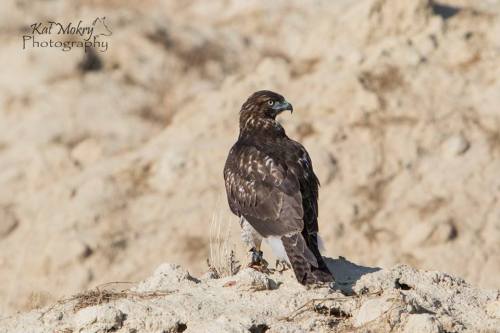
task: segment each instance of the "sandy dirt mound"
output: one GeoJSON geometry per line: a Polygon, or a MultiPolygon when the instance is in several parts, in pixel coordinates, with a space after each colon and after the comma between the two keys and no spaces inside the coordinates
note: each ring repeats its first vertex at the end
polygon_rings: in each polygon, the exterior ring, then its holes
{"type": "Polygon", "coordinates": [[[157,268],[152,276],[130,289],[118,291],[104,287],[84,293],[46,308],[0,321],[0,332],[52,332],[77,332],[94,333],[117,332],[250,332],[254,333],[273,332],[384,332],[393,331],[411,333],[465,332],[497,332],[500,325],[500,291],[490,291],[473,288],[462,279],[436,271],[419,271],[408,266],[400,265],[388,270],[382,270],[358,266],[344,259],[334,260],[329,259],[328,263],[337,276],[337,287],[350,297],[327,287],[306,288],[296,282],[290,272],[265,274],[246,267],[236,275],[213,280],[207,273],[202,279],[194,278],[179,265],[164,264],[157,268]]]}
{"type": "MultiPolygon", "coordinates": [[[[402,262],[418,268],[443,270],[461,276],[483,288],[499,288],[500,267],[500,112],[500,2],[492,0],[431,2],[427,0],[295,1],[141,1],[49,1],[30,3],[18,0],[5,0],[0,3],[0,64],[0,260],[0,317],[49,304],[58,298],[110,281],[138,281],[161,262],[178,262],[198,274],[205,270],[210,250],[210,224],[213,217],[226,233],[240,258],[246,253],[238,239],[238,225],[225,204],[222,174],[226,154],[237,136],[238,111],[243,101],[255,90],[270,89],[280,92],[294,105],[295,112],[280,119],[290,137],[302,141],[310,153],[320,180],[320,228],[328,254],[346,256],[366,265],[388,267],[402,262]],[[50,20],[87,22],[104,15],[113,33],[107,53],[39,49],[21,50],[21,35],[31,23],[50,20]]],[[[434,324],[437,314],[418,314],[434,324]]],[[[192,285],[201,289],[206,283],[192,285]]]]}

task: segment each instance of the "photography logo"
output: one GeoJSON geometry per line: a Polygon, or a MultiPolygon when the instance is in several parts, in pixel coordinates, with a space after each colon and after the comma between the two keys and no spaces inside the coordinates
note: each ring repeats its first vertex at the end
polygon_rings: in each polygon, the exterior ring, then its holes
{"type": "Polygon", "coordinates": [[[85,53],[89,47],[102,52],[107,51],[109,46],[108,37],[112,35],[112,32],[105,21],[106,17],[99,17],[91,21],[87,26],[81,19],[78,23],[71,22],[67,23],[63,23],[51,21],[35,23],[29,26],[28,33],[22,36],[23,50],[33,48],[58,48],[64,51],[69,51],[75,48],[84,48],[85,53]]]}

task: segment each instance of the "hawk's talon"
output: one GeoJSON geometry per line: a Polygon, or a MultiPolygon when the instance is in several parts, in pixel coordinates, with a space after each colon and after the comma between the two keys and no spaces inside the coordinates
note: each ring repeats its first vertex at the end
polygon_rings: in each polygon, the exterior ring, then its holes
{"type": "Polygon", "coordinates": [[[248,267],[253,269],[262,273],[271,273],[271,272],[268,268],[268,264],[264,259],[260,264],[256,265],[257,264],[248,264],[248,267]]]}
{"type": "Polygon", "coordinates": [[[252,252],[251,257],[251,264],[254,265],[259,265],[262,263],[263,259],[263,253],[262,251],[258,251],[254,248],[253,247],[250,251],[252,252]]]}
{"type": "Polygon", "coordinates": [[[284,260],[281,260],[277,259],[275,263],[275,271],[281,273],[287,270],[292,267],[284,260]]]}
{"type": "Polygon", "coordinates": [[[247,266],[256,270],[264,273],[268,273],[269,272],[268,268],[268,264],[266,260],[263,259],[263,252],[254,248],[253,248],[249,250],[251,258],[249,265],[247,266]]]}
{"type": "Polygon", "coordinates": [[[264,259],[263,258],[263,252],[259,250],[258,250],[254,247],[253,247],[249,250],[250,254],[250,264],[248,265],[261,265],[261,263],[264,259]]]}

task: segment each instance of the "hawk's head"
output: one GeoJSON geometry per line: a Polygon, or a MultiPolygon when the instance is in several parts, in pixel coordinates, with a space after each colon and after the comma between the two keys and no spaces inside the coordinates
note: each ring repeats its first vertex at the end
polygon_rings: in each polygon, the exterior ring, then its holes
{"type": "Polygon", "coordinates": [[[293,108],[291,104],[285,100],[283,96],[277,93],[270,91],[266,90],[262,90],[256,92],[252,94],[242,106],[241,111],[241,116],[246,118],[251,116],[257,118],[265,118],[274,120],[278,114],[284,111],[289,111],[293,112],[293,108]]]}

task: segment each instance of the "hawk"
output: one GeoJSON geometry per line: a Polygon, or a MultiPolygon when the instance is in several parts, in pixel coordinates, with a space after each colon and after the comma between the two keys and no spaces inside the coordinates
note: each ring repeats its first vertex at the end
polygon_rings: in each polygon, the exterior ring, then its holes
{"type": "Polygon", "coordinates": [[[241,107],[239,123],[240,130],[238,139],[229,152],[224,169],[225,186],[229,205],[232,212],[240,218],[243,239],[250,248],[252,254],[251,265],[260,265],[263,259],[260,249],[263,238],[268,242],[277,258],[291,266],[298,281],[303,284],[309,284],[323,282],[333,282],[334,278],[325,263],[318,248],[318,192],[319,182],[314,172],[309,154],[301,144],[289,138],[284,129],[276,120],[276,116],[284,111],[293,112],[293,106],[280,95],[271,91],[264,90],[253,93],[241,107]]]}

